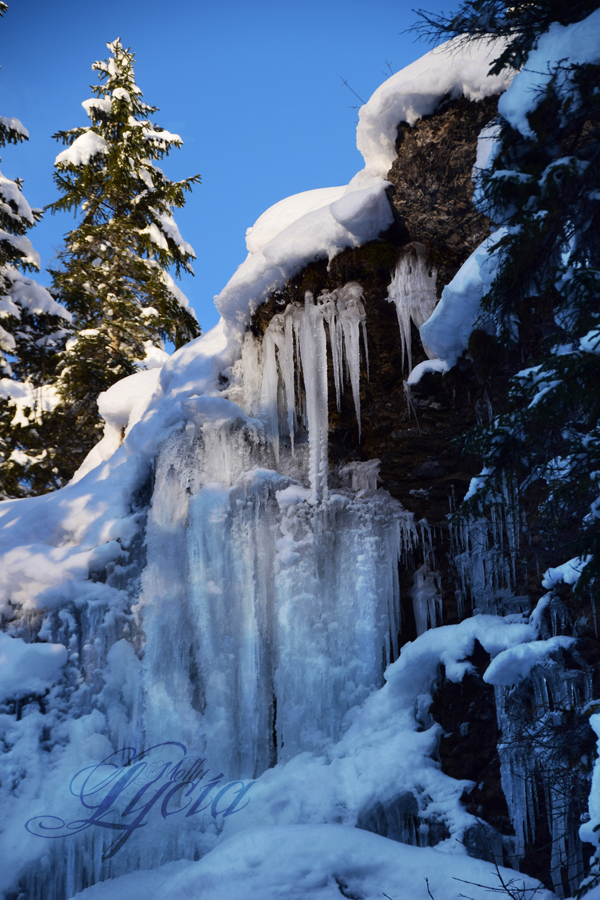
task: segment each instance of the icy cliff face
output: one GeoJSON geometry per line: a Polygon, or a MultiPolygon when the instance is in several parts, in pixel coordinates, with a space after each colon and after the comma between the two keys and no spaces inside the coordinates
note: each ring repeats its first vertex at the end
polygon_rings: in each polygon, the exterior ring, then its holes
{"type": "MultiPolygon", "coordinates": [[[[463,98],[488,98],[507,86],[507,78],[485,80],[493,48],[479,46],[464,56],[436,51],[385,84],[362,110],[358,136],[366,167],[348,186],[309,192],[281,202],[262,216],[247,235],[248,256],[217,300],[224,319],[211,333],[178,351],[162,368],[140,373],[115,385],[101,400],[106,433],[71,484],[54,495],[1,505],[0,528],[4,548],[0,591],[6,634],[0,647],[1,798],[11,825],[1,834],[2,857],[11,860],[0,887],[35,900],[65,900],[96,882],[124,878],[89,890],[90,900],[149,890],[138,870],[164,867],[150,879],[175,897],[181,883],[219,898],[218,873],[243,886],[244,896],[275,897],[283,879],[317,896],[381,894],[407,889],[391,870],[410,865],[412,886],[431,874],[435,900],[456,900],[463,890],[453,873],[478,883],[467,890],[480,898],[498,876],[492,865],[466,859],[465,851],[518,865],[546,820],[553,842],[550,879],[559,893],[576,884],[581,858],[575,807],[560,801],[587,778],[551,785],[558,769],[550,748],[572,709],[591,697],[588,671],[545,596],[534,613],[518,563],[523,521],[510,489],[488,519],[449,526],[444,516],[467,487],[469,472],[455,470],[454,437],[490,408],[473,375],[454,366],[469,339],[487,277],[488,244],[478,250],[448,286],[442,276],[469,256],[465,236],[454,247],[448,222],[441,251],[425,234],[426,209],[405,222],[401,185],[410,182],[412,162],[389,173],[400,118],[407,122],[402,144],[405,161],[438,126],[417,121],[451,96],[438,132],[454,139],[463,98]],[[431,713],[445,685],[469,707],[476,654],[486,657],[479,679],[495,697],[501,749],[489,748],[502,776],[509,834],[477,821],[482,811],[464,798],[486,786],[486,773],[466,777],[439,760],[443,730],[431,713]],[[532,733],[541,751],[522,754],[532,733]],[[534,696],[529,720],[518,712],[534,696]],[[350,847],[360,870],[346,862],[350,847]]],[[[478,106],[462,149],[475,161],[478,106]]]]}

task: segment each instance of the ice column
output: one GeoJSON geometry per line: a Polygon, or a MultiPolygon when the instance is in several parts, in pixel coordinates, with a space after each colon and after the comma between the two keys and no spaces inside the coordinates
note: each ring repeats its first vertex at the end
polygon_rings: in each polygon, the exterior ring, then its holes
{"type": "Polygon", "coordinates": [[[369,496],[331,495],[328,502],[314,506],[304,503],[285,505],[283,494],[275,581],[276,663],[274,682],[277,700],[276,738],[278,759],[287,759],[304,750],[320,751],[331,740],[338,740],[343,730],[345,713],[364,701],[370,692],[383,684],[383,667],[398,655],[399,609],[398,563],[416,547],[418,536],[413,517],[385,492],[374,492],[369,496]]]}
{"type": "Polygon", "coordinates": [[[415,571],[412,591],[413,609],[418,637],[430,628],[434,628],[442,619],[442,599],[439,574],[431,569],[425,562],[415,571]]]}
{"type": "Polygon", "coordinates": [[[259,415],[267,426],[267,432],[272,442],[277,463],[279,459],[279,435],[280,431],[279,410],[284,406],[286,417],[286,429],[290,436],[293,451],[294,434],[296,427],[296,406],[295,401],[293,316],[278,314],[273,317],[263,339],[263,378],[259,409],[259,415]]]}
{"type": "Polygon", "coordinates": [[[327,371],[327,351],[323,312],[327,306],[314,304],[312,292],[306,292],[304,316],[301,321],[300,332],[300,352],[306,401],[306,414],[309,437],[309,476],[311,488],[310,502],[314,504],[320,499],[326,500],[328,493],[328,398],[327,371]]]}

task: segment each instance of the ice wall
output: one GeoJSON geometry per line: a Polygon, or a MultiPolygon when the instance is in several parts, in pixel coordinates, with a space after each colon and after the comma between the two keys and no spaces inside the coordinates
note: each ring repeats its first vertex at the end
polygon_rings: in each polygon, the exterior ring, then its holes
{"type": "Polygon", "coordinates": [[[202,398],[187,401],[188,426],[174,430],[160,450],[147,534],[149,562],[144,574],[137,621],[145,636],[144,688],[149,699],[144,726],[149,741],[156,742],[169,731],[202,736],[202,752],[233,777],[256,777],[271,765],[305,750],[318,751],[342,734],[346,714],[382,684],[383,668],[397,656],[400,619],[398,564],[407,561],[422,538],[410,513],[375,485],[378,462],[358,463],[341,477],[345,487],[329,492],[327,448],[328,420],[327,349],[332,360],[338,402],[347,376],[359,417],[360,328],[366,355],[365,313],[360,285],[351,283],[316,300],[307,292],[304,306],[292,304],[271,320],[261,345],[248,335],[226,399],[202,398]],[[306,433],[307,441],[297,444],[297,432],[306,433]]]}
{"type": "Polygon", "coordinates": [[[502,742],[499,748],[502,785],[515,831],[517,855],[523,856],[527,845],[546,834],[550,849],[550,872],[553,888],[559,898],[576,894],[585,870],[579,833],[589,781],[585,760],[589,745],[589,725],[581,711],[592,698],[592,674],[590,668],[565,666],[559,637],[543,665],[534,666],[526,680],[514,679],[515,684],[496,687],[496,703],[502,742]]]}

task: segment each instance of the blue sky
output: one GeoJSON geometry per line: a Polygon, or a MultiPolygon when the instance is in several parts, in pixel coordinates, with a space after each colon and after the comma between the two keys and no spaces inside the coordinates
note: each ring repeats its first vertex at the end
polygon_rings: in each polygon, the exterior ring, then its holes
{"type": "MultiPolygon", "coordinates": [[[[57,197],[52,178],[54,158],[61,148],[50,136],[56,131],[88,123],[81,102],[90,96],[89,84],[97,81],[90,64],[108,55],[105,43],[118,37],[137,54],[136,79],[147,101],[161,108],[155,118],[159,125],[182,135],[184,147],[165,160],[163,169],[172,179],[200,173],[203,181],[190,196],[186,207],[175,215],[182,234],[196,249],[196,278],[186,277],[181,284],[206,331],[218,321],[213,299],[246,256],[244,233],[265,209],[282,198],[301,191],[346,183],[363,165],[355,144],[358,99],[341,82],[342,76],[365,101],[389,73],[388,62],[394,73],[430,49],[402,32],[417,19],[411,5],[385,0],[307,0],[301,4],[269,0],[253,2],[192,0],[105,0],[95,5],[76,0],[9,0],[9,10],[0,22],[0,115],[18,117],[29,130],[30,143],[2,150],[2,171],[9,177],[22,176],[28,202],[40,208],[57,197]]],[[[45,273],[65,233],[76,224],[72,214],[49,215],[29,234],[42,259],[41,284],[50,281],[45,273]]],[[[427,10],[440,11],[440,0],[425,3],[427,10]]]]}

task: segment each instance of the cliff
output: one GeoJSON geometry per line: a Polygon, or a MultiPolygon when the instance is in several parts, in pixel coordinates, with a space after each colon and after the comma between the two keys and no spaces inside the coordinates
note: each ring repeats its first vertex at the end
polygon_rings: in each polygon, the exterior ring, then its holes
{"type": "Polygon", "coordinates": [[[81,889],[90,900],[130,890],[200,891],[206,898],[302,896],[418,896],[425,883],[436,900],[456,900],[464,889],[478,900],[518,875],[517,893],[567,896],[579,887],[590,856],[578,833],[590,790],[598,646],[592,608],[575,607],[567,579],[541,585],[548,559],[536,536],[536,510],[522,508],[511,484],[486,518],[455,515],[481,464],[464,452],[464,434],[502,409],[508,388],[507,370],[478,316],[495,230],[474,199],[473,167],[481,164],[505,78],[487,79],[491,48],[479,48],[469,57],[433,52],[382,86],[361,112],[358,141],[366,166],[347,187],[307,192],[268,209],[248,233],[249,256],[217,299],[224,320],[213,332],[183,348],[161,369],[125,378],[102,397],[106,434],[69,487],[46,497],[3,504],[3,652],[11,663],[2,687],[3,787],[11,829],[2,837],[12,864],[3,884],[5,896],[65,900],[81,889]]]}

